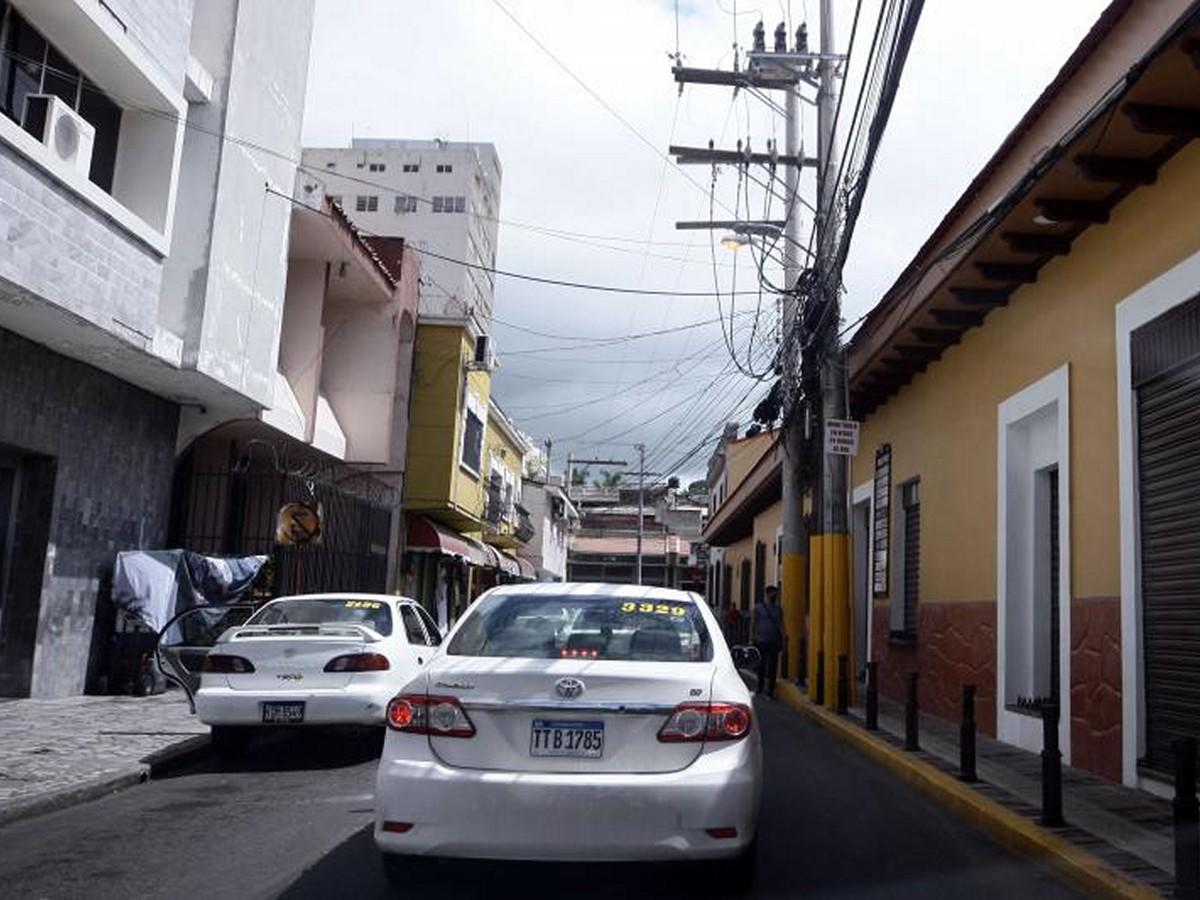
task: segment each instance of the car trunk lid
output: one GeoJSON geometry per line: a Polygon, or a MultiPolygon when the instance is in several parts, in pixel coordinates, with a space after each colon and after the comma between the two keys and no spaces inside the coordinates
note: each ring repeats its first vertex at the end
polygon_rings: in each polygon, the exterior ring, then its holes
{"type": "Polygon", "coordinates": [[[701,743],[663,743],[656,735],[679,703],[709,701],[714,668],[712,662],[684,662],[464,657],[441,657],[429,675],[429,695],[456,697],[466,710],[477,732],[471,739],[430,736],[432,751],[447,765],[465,768],[532,772],[643,773],[679,771],[691,764],[701,752],[701,743]],[[594,750],[594,738],[566,736],[574,732],[603,732],[599,755],[581,755],[594,750]]]}
{"type": "Polygon", "coordinates": [[[324,671],[328,662],[338,656],[363,652],[375,639],[369,631],[359,626],[348,624],[288,624],[284,625],[255,625],[238,628],[211,652],[241,656],[254,665],[254,672],[226,675],[229,687],[238,690],[304,691],[318,689],[343,688],[350,683],[354,673],[324,671]]]}

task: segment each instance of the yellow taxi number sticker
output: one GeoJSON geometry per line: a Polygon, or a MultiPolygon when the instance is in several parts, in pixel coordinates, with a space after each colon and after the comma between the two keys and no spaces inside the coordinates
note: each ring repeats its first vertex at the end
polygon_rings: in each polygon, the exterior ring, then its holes
{"type": "Polygon", "coordinates": [[[353,609],[378,609],[383,605],[377,601],[353,600],[344,601],[344,608],[353,609]]]}
{"type": "Polygon", "coordinates": [[[631,613],[635,612],[682,617],[686,615],[686,608],[681,606],[673,606],[669,604],[657,604],[649,602],[623,602],[620,607],[620,611],[624,613],[631,613]]]}

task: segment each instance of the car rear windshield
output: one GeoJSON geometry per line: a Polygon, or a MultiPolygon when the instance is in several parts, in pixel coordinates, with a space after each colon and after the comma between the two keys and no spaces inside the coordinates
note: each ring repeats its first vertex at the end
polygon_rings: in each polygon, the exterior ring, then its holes
{"type": "Polygon", "coordinates": [[[361,624],[386,637],[392,633],[392,618],[387,602],[373,600],[330,598],[296,598],[276,600],[261,609],[248,621],[246,625],[281,625],[285,624],[306,625],[334,623],[361,624]]]}
{"type": "Polygon", "coordinates": [[[472,608],[447,648],[447,654],[464,656],[685,662],[712,660],[712,641],[700,611],[690,601],[639,599],[608,596],[562,596],[503,594],[484,597],[472,608]]]}

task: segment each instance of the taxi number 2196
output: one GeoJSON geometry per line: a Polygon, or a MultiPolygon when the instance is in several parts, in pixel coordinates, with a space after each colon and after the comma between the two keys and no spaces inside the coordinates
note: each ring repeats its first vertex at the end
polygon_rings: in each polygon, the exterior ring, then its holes
{"type": "Polygon", "coordinates": [[[648,613],[681,617],[686,616],[686,608],[681,606],[675,606],[667,604],[657,604],[649,602],[623,602],[620,607],[622,613],[648,613]]]}

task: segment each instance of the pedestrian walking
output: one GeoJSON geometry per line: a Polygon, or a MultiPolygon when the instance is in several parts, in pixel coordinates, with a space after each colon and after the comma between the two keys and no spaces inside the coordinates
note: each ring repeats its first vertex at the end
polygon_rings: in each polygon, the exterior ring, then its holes
{"type": "Polygon", "coordinates": [[[778,601],[778,588],[772,585],[765,588],[765,598],[756,603],[754,613],[754,642],[760,654],[758,674],[758,693],[774,697],[778,668],[778,658],[785,641],[781,610],[778,601]]]}

